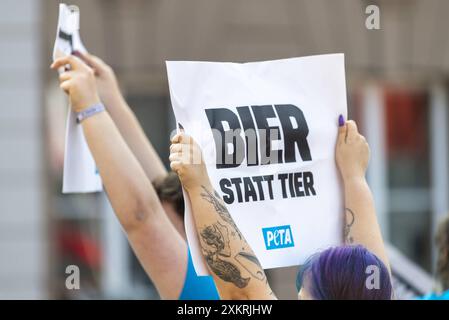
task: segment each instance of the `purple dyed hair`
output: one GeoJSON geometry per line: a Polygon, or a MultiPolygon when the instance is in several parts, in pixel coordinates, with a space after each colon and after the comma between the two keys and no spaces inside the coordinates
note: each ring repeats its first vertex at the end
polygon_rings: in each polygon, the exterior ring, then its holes
{"type": "Polygon", "coordinates": [[[386,266],[379,258],[364,247],[360,245],[342,246],[330,248],[311,257],[299,270],[296,283],[299,291],[304,285],[313,299],[322,300],[390,300],[392,297],[392,287],[389,272],[386,266]],[[366,285],[367,279],[372,273],[366,270],[370,266],[377,266],[379,271],[379,288],[370,288],[366,285]]]}

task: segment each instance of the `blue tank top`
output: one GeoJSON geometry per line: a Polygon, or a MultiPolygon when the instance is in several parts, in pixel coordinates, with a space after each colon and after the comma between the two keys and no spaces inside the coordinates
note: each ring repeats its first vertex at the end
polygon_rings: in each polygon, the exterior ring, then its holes
{"type": "Polygon", "coordinates": [[[188,262],[186,275],[185,279],[184,286],[180,295],[179,300],[220,300],[220,298],[214,282],[212,276],[198,276],[195,271],[191,255],[190,250],[188,250],[188,262]]]}

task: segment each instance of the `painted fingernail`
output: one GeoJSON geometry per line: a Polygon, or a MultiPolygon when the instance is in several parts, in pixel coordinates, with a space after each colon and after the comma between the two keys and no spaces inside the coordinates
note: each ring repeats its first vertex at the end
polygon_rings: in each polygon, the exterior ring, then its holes
{"type": "Polygon", "coordinates": [[[343,115],[339,115],[338,122],[339,126],[341,127],[345,125],[345,121],[343,115]]]}

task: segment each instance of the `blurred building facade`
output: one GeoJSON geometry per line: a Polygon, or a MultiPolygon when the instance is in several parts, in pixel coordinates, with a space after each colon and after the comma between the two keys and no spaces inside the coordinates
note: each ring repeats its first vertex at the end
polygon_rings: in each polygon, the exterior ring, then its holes
{"type": "Polygon", "coordinates": [[[43,102],[42,53],[43,46],[40,31],[42,23],[42,7],[38,1],[23,1],[5,0],[0,3],[0,99],[1,103],[0,116],[0,268],[0,298],[35,298],[46,297],[47,277],[48,260],[46,255],[48,244],[44,207],[45,189],[45,176],[43,156],[45,145],[42,139],[43,116],[42,111],[43,102]]]}
{"type": "MultiPolygon", "coordinates": [[[[448,105],[449,43],[447,34],[449,2],[443,0],[409,1],[393,0],[371,1],[349,0],[281,0],[277,1],[253,0],[239,1],[205,0],[73,0],[70,4],[78,5],[81,11],[81,33],[84,43],[90,51],[101,57],[115,69],[128,100],[163,159],[168,157],[168,136],[174,125],[169,98],[165,67],[165,60],[201,60],[242,62],[339,52],[345,53],[350,116],[358,121],[361,131],[368,139],[372,152],[369,177],[385,238],[419,267],[431,274],[435,257],[433,242],[434,229],[441,216],[449,211],[449,110],[448,105]],[[380,30],[367,30],[365,8],[372,3],[380,7],[380,30]]],[[[64,266],[71,263],[84,265],[83,274],[89,274],[88,290],[72,297],[104,296],[109,297],[155,297],[154,293],[131,253],[124,237],[103,196],[60,196],[61,158],[61,142],[65,103],[63,96],[57,89],[56,75],[47,68],[51,60],[59,0],[3,0],[0,6],[0,43],[2,47],[0,96],[5,104],[0,113],[0,143],[3,154],[0,163],[0,296],[12,297],[27,293],[26,297],[64,297],[64,266]],[[3,290],[3,283],[17,277],[29,285],[13,290],[3,290]]],[[[279,297],[294,298],[293,281],[273,272],[279,297]]]]}

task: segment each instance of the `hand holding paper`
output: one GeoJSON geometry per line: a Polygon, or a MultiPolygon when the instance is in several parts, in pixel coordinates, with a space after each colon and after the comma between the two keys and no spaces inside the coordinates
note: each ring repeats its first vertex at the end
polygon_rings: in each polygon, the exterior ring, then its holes
{"type": "Polygon", "coordinates": [[[339,131],[338,136],[336,152],[336,160],[344,182],[350,179],[364,179],[368,165],[370,152],[368,144],[365,138],[358,133],[358,129],[356,123],[351,120],[344,125],[339,127],[339,131]]]}
{"type": "Polygon", "coordinates": [[[194,214],[196,226],[198,231],[201,249],[203,255],[219,289],[222,299],[247,299],[274,298],[270,287],[266,280],[266,276],[256,256],[234,221],[223,201],[215,191],[212,186],[201,154],[202,152],[198,144],[189,136],[183,133],[178,133],[172,140],[170,151],[170,158],[171,168],[178,174],[183,186],[187,190],[194,214]],[[233,286],[228,286],[229,282],[239,289],[235,290],[233,286]]]}
{"type": "Polygon", "coordinates": [[[170,148],[170,163],[171,169],[177,173],[181,181],[183,186],[188,193],[196,188],[200,189],[204,186],[210,187],[211,183],[207,171],[205,164],[202,157],[202,152],[198,144],[189,136],[182,132],[180,132],[171,139],[172,144],[170,148]]]}
{"type": "MultiPolygon", "coordinates": [[[[64,163],[63,186],[63,193],[73,193],[96,192],[102,190],[102,182],[97,170],[94,160],[87,145],[82,129],[76,122],[76,111],[70,110],[68,114],[66,134],[64,163]]],[[[53,55],[54,60],[71,55],[74,51],[83,52],[87,52],[81,41],[79,33],[79,11],[76,7],[60,4],[59,9],[59,15],[57,31],[53,55]]],[[[66,65],[61,64],[58,67],[60,73],[68,70],[66,65]]],[[[86,104],[94,101],[93,97],[86,100],[86,104]]],[[[75,100],[76,108],[82,108],[75,100]]],[[[76,99],[82,99],[76,95],[76,99]]],[[[63,76],[67,77],[70,73],[63,76]]]]}

